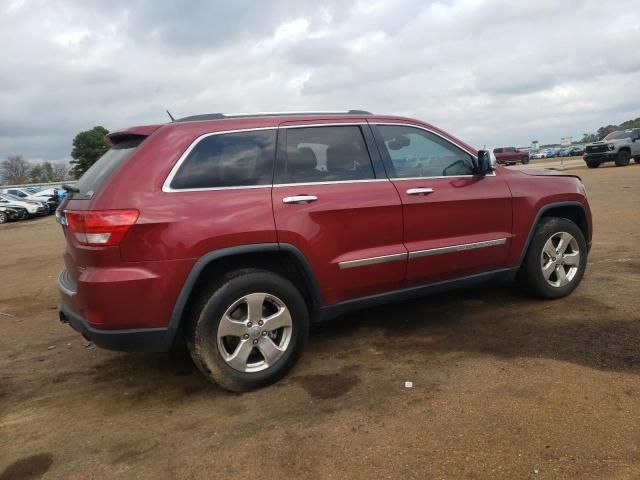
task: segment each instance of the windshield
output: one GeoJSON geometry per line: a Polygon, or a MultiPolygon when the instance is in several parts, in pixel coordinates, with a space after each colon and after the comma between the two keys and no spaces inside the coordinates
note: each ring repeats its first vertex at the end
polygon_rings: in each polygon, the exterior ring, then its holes
{"type": "Polygon", "coordinates": [[[632,131],[615,131],[605,136],[603,140],[609,140],[622,139],[631,137],[632,133],[632,131]]]}

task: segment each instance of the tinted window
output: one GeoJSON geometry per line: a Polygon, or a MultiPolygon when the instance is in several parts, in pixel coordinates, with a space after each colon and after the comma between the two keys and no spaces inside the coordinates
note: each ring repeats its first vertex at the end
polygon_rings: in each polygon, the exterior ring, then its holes
{"type": "Polygon", "coordinates": [[[126,159],[129,158],[138,146],[147,137],[133,137],[121,141],[109,150],[87,170],[74,186],[81,192],[70,194],[72,199],[90,199],[100,188],[116,169],[118,167],[123,164],[126,159]]]}
{"type": "Polygon", "coordinates": [[[492,151],[495,153],[503,153],[503,148],[496,148],[492,151]]]}
{"type": "Polygon", "coordinates": [[[286,146],[284,154],[284,164],[279,169],[276,180],[277,183],[296,183],[359,180],[375,178],[368,151],[361,131],[359,126],[333,126],[327,127],[286,128],[286,146]]]}
{"type": "Polygon", "coordinates": [[[174,189],[185,189],[264,185],[271,184],[276,134],[276,130],[263,130],[212,135],[201,140],[189,154],[180,167],[173,179],[170,186],[174,189]]]}
{"type": "Polygon", "coordinates": [[[421,129],[404,126],[394,126],[380,125],[379,128],[392,164],[388,166],[389,174],[394,178],[426,177],[472,175],[474,170],[474,164],[471,155],[465,152],[451,143],[436,135],[421,129]]]}

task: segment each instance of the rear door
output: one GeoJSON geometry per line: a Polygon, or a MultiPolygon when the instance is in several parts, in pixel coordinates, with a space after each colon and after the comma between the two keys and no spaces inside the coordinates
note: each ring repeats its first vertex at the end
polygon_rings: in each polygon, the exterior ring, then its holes
{"type": "Polygon", "coordinates": [[[278,241],[294,245],[301,251],[310,263],[319,281],[325,304],[331,304],[352,298],[374,294],[399,288],[405,274],[407,253],[402,243],[402,209],[400,199],[390,180],[386,177],[368,125],[364,121],[360,123],[317,125],[281,124],[278,138],[278,149],[272,198],[278,241]]]}
{"type": "Polygon", "coordinates": [[[439,135],[424,128],[405,124],[378,124],[374,129],[387,171],[401,198],[403,206],[404,228],[403,239],[409,255],[405,287],[441,281],[498,269],[505,267],[512,231],[512,206],[510,190],[498,172],[485,176],[475,176],[473,154],[439,135]]]}

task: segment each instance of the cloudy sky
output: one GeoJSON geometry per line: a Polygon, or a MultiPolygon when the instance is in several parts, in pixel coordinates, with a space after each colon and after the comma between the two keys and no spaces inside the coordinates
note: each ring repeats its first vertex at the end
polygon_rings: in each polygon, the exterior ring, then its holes
{"type": "Polygon", "coordinates": [[[532,139],[556,143],[562,135],[578,137],[601,126],[640,116],[640,6],[638,0],[521,0],[445,0],[433,2],[422,0],[310,1],[174,0],[0,0],[0,159],[15,153],[31,159],[68,159],[74,134],[100,124],[111,130],[136,124],[165,122],[167,107],[176,116],[213,112],[359,108],[377,112],[409,115],[436,124],[474,145],[528,145],[532,139]]]}

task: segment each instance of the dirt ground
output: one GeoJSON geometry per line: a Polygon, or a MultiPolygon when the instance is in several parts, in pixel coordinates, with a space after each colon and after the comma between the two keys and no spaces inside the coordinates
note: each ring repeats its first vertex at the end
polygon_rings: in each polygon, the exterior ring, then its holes
{"type": "Polygon", "coordinates": [[[482,287],[354,313],[312,331],[309,347],[298,366],[279,384],[249,394],[230,394],[204,380],[186,354],[127,354],[86,347],[83,337],[57,321],[56,276],[62,268],[63,237],[52,217],[0,226],[0,313],[0,343],[0,480],[44,479],[363,478],[640,479],[640,165],[578,170],[588,189],[596,228],[587,273],[580,287],[567,299],[546,302],[530,299],[511,286],[482,287]],[[413,381],[413,389],[405,389],[404,381],[413,381]]]}

